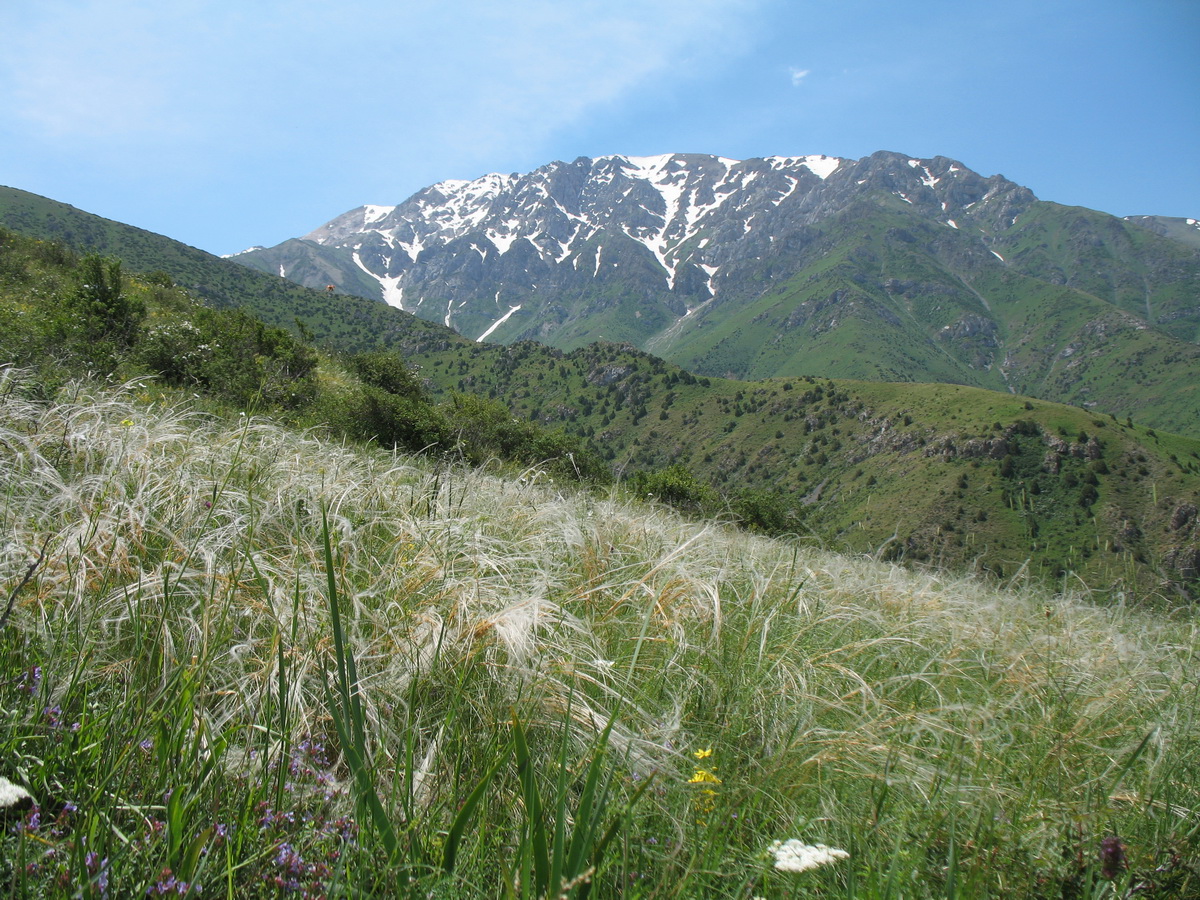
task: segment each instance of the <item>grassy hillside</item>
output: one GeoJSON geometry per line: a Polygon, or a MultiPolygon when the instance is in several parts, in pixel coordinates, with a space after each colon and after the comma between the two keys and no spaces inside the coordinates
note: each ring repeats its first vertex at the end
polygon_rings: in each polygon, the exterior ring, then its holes
{"type": "Polygon", "coordinates": [[[543,464],[564,478],[607,481],[610,477],[604,465],[577,440],[530,422],[514,421],[504,404],[466,395],[440,404],[431,398],[404,358],[393,350],[334,355],[318,350],[286,329],[267,325],[241,309],[230,310],[200,303],[162,272],[131,277],[117,259],[90,254],[78,256],[60,244],[33,239],[0,227],[0,363],[32,367],[49,390],[74,376],[118,380],[141,376],[156,378],[156,389],[220,410],[273,413],[295,424],[319,426],[346,439],[412,449],[476,463],[493,460],[505,465],[543,464]]]}
{"type": "Polygon", "coordinates": [[[1151,216],[1130,216],[1124,218],[1132,223],[1149,230],[1156,234],[1172,239],[1194,249],[1200,249],[1200,224],[1196,219],[1179,217],[1151,216]]]}
{"type": "Polygon", "coordinates": [[[72,383],[53,397],[12,370],[0,374],[0,450],[6,542],[0,565],[9,607],[0,632],[0,774],[32,792],[36,808],[8,813],[0,837],[0,889],[10,896],[320,896],[685,898],[1196,897],[1200,891],[1200,700],[1194,675],[1200,640],[1194,620],[1033,591],[998,591],[981,583],[760,538],[611,497],[569,492],[533,474],[515,481],[414,457],[346,447],[254,418],[217,420],[162,401],[143,385],[98,390],[72,383]],[[810,871],[790,841],[839,849],[810,871]]]}
{"type": "Polygon", "coordinates": [[[1013,226],[997,237],[996,246],[1016,269],[1049,282],[1074,288],[1107,302],[1184,341],[1195,343],[1200,339],[1200,313],[1194,300],[1200,292],[1200,269],[1196,265],[1196,248],[1162,237],[1125,220],[1084,208],[1041,202],[1033,205],[1013,226]]]}
{"type": "Polygon", "coordinates": [[[721,509],[720,502],[697,503],[708,484],[726,497],[725,513],[752,520],[761,512],[828,546],[992,573],[1006,579],[1018,574],[1053,579],[1080,579],[1105,597],[1195,597],[1200,536],[1192,509],[1200,505],[1200,442],[1075,408],[1002,393],[949,385],[882,384],[807,378],[744,382],[696,377],[632,348],[598,345],[565,354],[526,342],[503,348],[478,345],[413,356],[427,382],[447,390],[468,390],[502,398],[522,415],[588,439],[620,474],[681,465],[700,482],[681,505],[721,509]]]}
{"type": "Polygon", "coordinates": [[[163,274],[204,302],[215,307],[244,309],[269,325],[295,330],[300,321],[318,343],[339,350],[352,352],[463,340],[450,330],[403,313],[377,301],[304,288],[282,278],[255,272],[238,264],[153,233],[87,213],[62,203],[8,187],[0,187],[0,225],[24,235],[59,243],[79,253],[92,252],[120,258],[128,272],[163,274]]]}

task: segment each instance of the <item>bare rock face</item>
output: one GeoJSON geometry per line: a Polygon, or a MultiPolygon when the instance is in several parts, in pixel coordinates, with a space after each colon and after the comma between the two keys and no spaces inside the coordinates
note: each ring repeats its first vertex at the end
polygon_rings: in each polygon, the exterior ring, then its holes
{"type": "Polygon", "coordinates": [[[629,375],[634,369],[628,366],[609,364],[595,367],[587,376],[588,382],[594,386],[603,387],[621,380],[629,375]]]}
{"type": "Polygon", "coordinates": [[[1200,577],[1200,547],[1196,546],[1171,549],[1165,556],[1164,561],[1169,568],[1173,570],[1181,580],[1191,580],[1200,577]]]}
{"type": "Polygon", "coordinates": [[[1169,522],[1170,531],[1177,532],[1187,527],[1195,522],[1197,515],[1197,508],[1194,504],[1188,503],[1182,503],[1175,508],[1169,522]]]}

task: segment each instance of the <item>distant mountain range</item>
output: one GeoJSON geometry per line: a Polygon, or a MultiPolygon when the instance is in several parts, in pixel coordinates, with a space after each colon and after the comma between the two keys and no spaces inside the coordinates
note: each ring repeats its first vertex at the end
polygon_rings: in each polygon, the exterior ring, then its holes
{"type": "Polygon", "coordinates": [[[381,300],[476,339],[505,343],[529,338],[567,351],[597,340],[629,342],[700,374],[750,379],[807,375],[887,381],[945,382],[1009,391],[1137,417],[1177,431],[1200,432],[1200,247],[1188,243],[1200,230],[1186,221],[1143,216],[1129,221],[1094,211],[1039,201],[1031,191],[998,175],[983,177],[957,161],[880,152],[858,160],[811,156],[735,160],[696,154],[600,158],[551,163],[529,173],[440,182],[395,206],[362,206],[299,238],[238,254],[236,262],[308,285],[381,300]]]}

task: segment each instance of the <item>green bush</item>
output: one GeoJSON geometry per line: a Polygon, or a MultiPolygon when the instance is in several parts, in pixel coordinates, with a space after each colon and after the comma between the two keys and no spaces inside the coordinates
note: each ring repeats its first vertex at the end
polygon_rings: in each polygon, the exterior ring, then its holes
{"type": "Polygon", "coordinates": [[[392,351],[375,351],[353,355],[348,361],[351,369],[361,380],[367,384],[392,394],[417,399],[424,399],[427,395],[417,375],[399,353],[392,351]]]}
{"type": "Polygon", "coordinates": [[[661,470],[635,473],[628,484],[637,496],[660,501],[683,511],[698,514],[710,513],[718,504],[719,498],[714,488],[698,479],[691,471],[681,464],[676,464],[661,470]]]}
{"type": "Polygon", "coordinates": [[[172,318],[152,328],[142,341],[135,355],[142,364],[173,386],[198,388],[236,405],[264,404],[295,410],[312,401],[315,394],[315,371],[317,359],[315,352],[285,330],[268,326],[242,311],[215,310],[195,305],[186,317],[172,318]]]}
{"type": "Polygon", "coordinates": [[[744,527],[771,535],[779,535],[796,532],[802,527],[802,518],[799,510],[785,502],[784,496],[780,492],[754,489],[743,489],[732,501],[731,508],[736,518],[744,527]]]}
{"type": "Polygon", "coordinates": [[[75,273],[76,284],[73,292],[69,295],[67,307],[69,314],[77,317],[77,326],[86,340],[111,344],[120,349],[128,349],[136,340],[140,326],[146,315],[145,303],[126,294],[120,260],[89,254],[81,259],[75,273]]]}

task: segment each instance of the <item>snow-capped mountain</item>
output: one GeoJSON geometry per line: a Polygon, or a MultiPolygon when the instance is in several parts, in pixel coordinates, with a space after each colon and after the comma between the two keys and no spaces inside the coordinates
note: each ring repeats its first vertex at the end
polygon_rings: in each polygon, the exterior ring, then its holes
{"type": "Polygon", "coordinates": [[[880,152],[858,160],[809,155],[737,160],[705,155],[613,156],[552,163],[530,172],[434,184],[395,206],[368,205],[352,210],[300,238],[234,257],[240,262],[309,286],[379,299],[475,339],[506,343],[530,338],[566,351],[599,340],[631,343],[700,374],[755,378],[814,375],[886,381],[940,381],[1050,396],[1085,405],[1101,393],[1117,393],[1155,358],[1195,359],[1200,332],[1200,253],[1183,242],[1152,234],[1163,222],[1128,222],[1100,212],[1040,201],[1029,190],[998,175],[985,177],[954,160],[880,152]]]}
{"type": "Polygon", "coordinates": [[[954,229],[960,220],[994,223],[1018,213],[1034,199],[1030,192],[998,176],[984,178],[949,158],[918,160],[890,152],[855,161],[825,156],[779,156],[741,161],[697,153],[644,157],[609,156],[548,164],[526,175],[487,174],[472,181],[444,181],[422,190],[398,206],[367,205],[347,212],[297,241],[240,255],[237,260],[318,288],[331,283],[347,292],[378,297],[393,305],[451,326],[474,338],[535,334],[545,340],[564,322],[562,303],[617,284],[638,294],[654,323],[681,317],[741,284],[749,261],[771,253],[774,241],[786,245],[798,230],[844,209],[857,198],[880,190],[954,229]]]}

